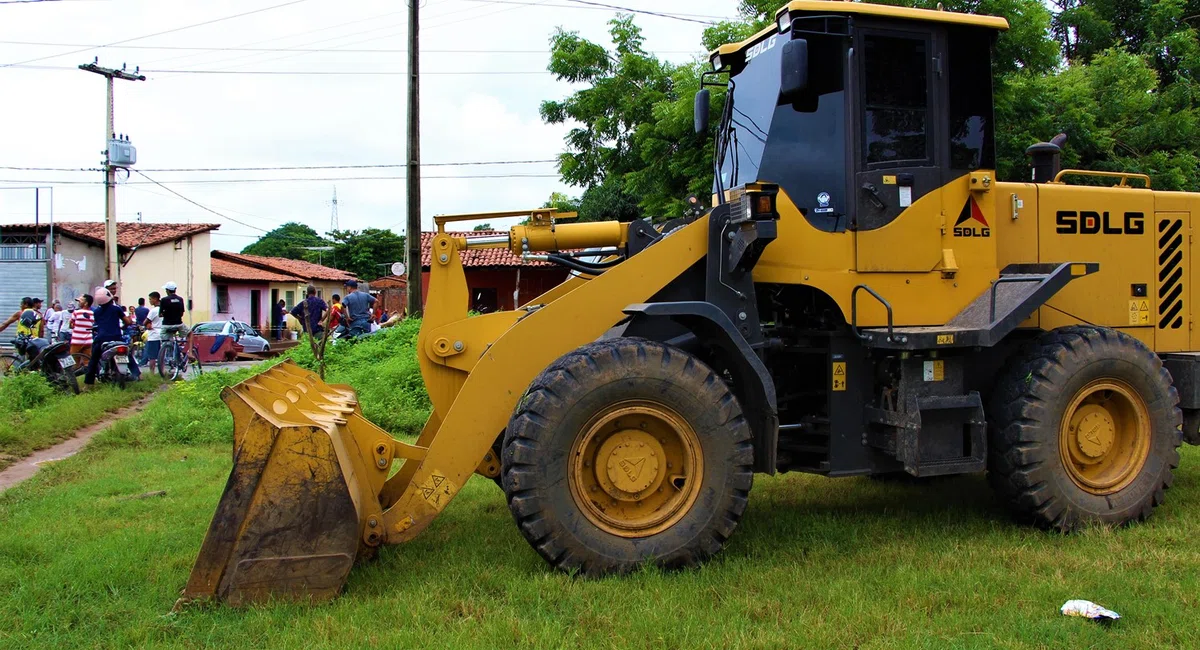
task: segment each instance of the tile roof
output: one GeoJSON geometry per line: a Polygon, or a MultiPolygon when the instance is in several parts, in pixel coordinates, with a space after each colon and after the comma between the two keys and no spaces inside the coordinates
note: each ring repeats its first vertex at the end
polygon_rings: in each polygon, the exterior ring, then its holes
{"type": "MultiPolygon", "coordinates": [[[[466,268],[497,267],[558,267],[553,263],[542,261],[523,260],[519,257],[514,255],[506,248],[496,248],[492,249],[476,249],[461,251],[462,264],[466,268]]],[[[430,249],[432,239],[436,233],[432,232],[422,232],[422,267],[428,270],[432,258],[430,249]]],[[[474,236],[507,235],[508,231],[487,230],[489,231],[455,232],[446,232],[453,236],[474,236]]]]}
{"type": "MultiPolygon", "coordinates": [[[[143,223],[117,222],[118,246],[127,250],[139,246],[150,246],[174,241],[185,237],[218,229],[220,224],[143,223]]],[[[74,238],[98,245],[103,246],[105,226],[104,222],[58,222],[54,224],[55,230],[74,238]]],[[[0,230],[14,229],[43,231],[49,229],[47,224],[14,224],[0,226],[0,230]]]]}
{"type": "Polygon", "coordinates": [[[407,276],[388,275],[372,280],[369,284],[371,289],[394,288],[407,287],[407,276]]]}
{"type": "Polygon", "coordinates": [[[301,283],[306,280],[293,276],[284,274],[214,257],[211,261],[211,275],[213,279],[247,282],[290,282],[301,283]]]}
{"type": "Polygon", "coordinates": [[[301,260],[294,260],[286,258],[251,255],[221,251],[213,251],[211,256],[215,259],[222,259],[266,270],[289,275],[300,278],[304,281],[343,281],[353,279],[358,280],[357,276],[352,273],[301,260]]]}

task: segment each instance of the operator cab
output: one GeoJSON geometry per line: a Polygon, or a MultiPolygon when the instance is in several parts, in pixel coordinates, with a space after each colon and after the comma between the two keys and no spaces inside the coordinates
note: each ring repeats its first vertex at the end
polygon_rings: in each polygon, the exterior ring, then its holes
{"type": "MultiPolygon", "coordinates": [[[[881,5],[806,0],[788,3],[777,15],[776,26],[740,43],[722,46],[710,56],[715,70],[704,75],[728,74],[727,101],[718,126],[714,189],[717,195],[752,182],[776,183],[816,229],[832,232],[881,229],[920,198],[973,171],[995,169],[991,48],[998,30],[1008,28],[1005,19],[938,11],[903,9],[881,5]]],[[[707,89],[697,97],[697,128],[706,127],[707,89]]]]}

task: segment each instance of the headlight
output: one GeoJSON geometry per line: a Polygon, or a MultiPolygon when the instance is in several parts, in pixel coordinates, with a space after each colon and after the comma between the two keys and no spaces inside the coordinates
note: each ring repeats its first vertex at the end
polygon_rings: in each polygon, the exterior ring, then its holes
{"type": "Polygon", "coordinates": [[[719,54],[717,54],[712,57],[711,61],[714,70],[721,70],[722,66],[721,58],[719,54]]]}
{"type": "Polygon", "coordinates": [[[785,12],[779,16],[777,20],[778,32],[783,33],[787,31],[791,28],[791,20],[789,14],[785,12]]]}

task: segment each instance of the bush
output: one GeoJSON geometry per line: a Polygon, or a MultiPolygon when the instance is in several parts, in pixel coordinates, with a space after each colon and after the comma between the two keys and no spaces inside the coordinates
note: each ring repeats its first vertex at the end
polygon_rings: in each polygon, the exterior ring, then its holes
{"type": "Polygon", "coordinates": [[[234,372],[208,372],[192,380],[176,384],[172,389],[152,403],[143,413],[147,425],[140,440],[146,443],[173,443],[190,444],[212,442],[231,442],[233,430],[232,417],[220,397],[223,388],[243,381],[257,372],[261,368],[245,368],[234,372]]]}
{"type": "Polygon", "coordinates": [[[41,373],[29,372],[19,372],[4,378],[0,383],[0,411],[7,413],[17,413],[34,408],[44,403],[55,394],[55,388],[49,384],[41,373]]]}
{"type": "MultiPolygon", "coordinates": [[[[326,349],[325,381],[332,384],[347,384],[356,390],[365,416],[379,426],[395,434],[418,435],[431,410],[416,354],[416,341],[421,323],[419,319],[408,319],[391,328],[384,329],[367,337],[330,343],[326,349]]],[[[306,341],[289,352],[290,358],[303,367],[316,371],[318,366],[306,341]]]]}

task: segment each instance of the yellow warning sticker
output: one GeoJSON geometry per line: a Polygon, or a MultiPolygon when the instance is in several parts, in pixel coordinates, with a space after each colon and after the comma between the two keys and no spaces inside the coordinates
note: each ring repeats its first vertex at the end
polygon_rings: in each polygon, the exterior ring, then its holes
{"type": "Polygon", "coordinates": [[[832,362],[832,391],[846,391],[846,362],[832,362]]]}
{"type": "Polygon", "coordinates": [[[952,345],[954,342],[954,334],[942,334],[938,335],[936,341],[937,345],[952,345]]]}
{"type": "Polygon", "coordinates": [[[944,360],[933,360],[923,362],[923,380],[927,382],[939,382],[944,380],[944,360]]]}
{"type": "Polygon", "coordinates": [[[883,184],[888,185],[897,185],[897,177],[894,175],[884,175],[882,178],[883,184]]]}
{"type": "Polygon", "coordinates": [[[1144,298],[1129,301],[1128,322],[1129,326],[1149,326],[1151,323],[1149,299],[1144,298]]]}

